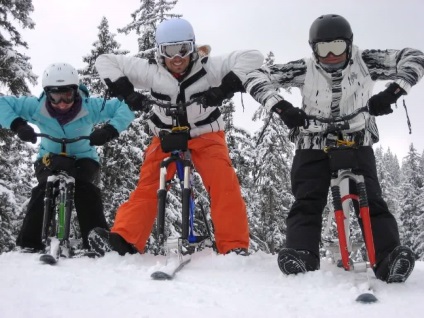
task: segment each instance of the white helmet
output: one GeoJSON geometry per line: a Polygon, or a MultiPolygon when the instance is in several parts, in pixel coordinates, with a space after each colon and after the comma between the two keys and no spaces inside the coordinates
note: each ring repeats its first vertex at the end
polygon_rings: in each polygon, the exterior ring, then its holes
{"type": "Polygon", "coordinates": [[[156,44],[159,45],[164,43],[168,43],[186,41],[191,41],[195,42],[195,37],[193,28],[189,22],[183,19],[177,18],[173,18],[171,19],[162,21],[157,27],[155,36],[156,40],[156,44]]]}
{"type": "Polygon", "coordinates": [[[48,66],[45,70],[42,77],[42,86],[44,90],[50,87],[73,86],[78,87],[79,83],[79,79],[77,71],[74,67],[69,64],[65,63],[55,63],[48,66]]]}

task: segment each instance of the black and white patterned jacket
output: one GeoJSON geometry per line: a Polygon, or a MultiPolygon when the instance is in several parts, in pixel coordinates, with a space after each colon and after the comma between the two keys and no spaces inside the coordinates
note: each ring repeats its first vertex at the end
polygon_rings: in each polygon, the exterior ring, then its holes
{"type": "MultiPolygon", "coordinates": [[[[419,81],[424,74],[424,54],[420,51],[408,48],[401,50],[367,50],[361,51],[353,45],[351,60],[345,69],[332,73],[325,72],[316,61],[315,57],[302,59],[284,64],[278,64],[256,70],[248,74],[248,79],[245,85],[247,90],[255,99],[269,110],[279,101],[284,99],[278,92],[279,88],[289,89],[294,86],[300,89],[302,97],[302,109],[308,114],[326,117],[350,114],[355,110],[364,106],[372,95],[374,85],[377,80],[393,80],[408,93],[411,87],[419,81]]],[[[346,131],[347,139],[354,140],[362,145],[371,145],[379,140],[378,130],[375,122],[375,118],[367,113],[363,113],[351,120],[351,127],[355,127],[354,131],[346,131]]],[[[292,140],[296,143],[296,149],[322,149],[325,145],[325,139],[321,134],[299,135],[297,128],[291,131],[292,140]]]]}

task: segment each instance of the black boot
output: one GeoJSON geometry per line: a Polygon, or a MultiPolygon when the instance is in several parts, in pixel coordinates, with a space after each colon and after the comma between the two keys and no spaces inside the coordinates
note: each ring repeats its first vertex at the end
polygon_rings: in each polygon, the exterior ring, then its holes
{"type": "Polygon", "coordinates": [[[138,251],[132,245],[124,240],[119,234],[111,232],[99,227],[97,227],[90,231],[88,238],[89,245],[92,250],[99,254],[99,256],[104,256],[106,252],[116,251],[122,256],[127,253],[134,254],[138,251]]]}
{"type": "Polygon", "coordinates": [[[318,257],[310,251],[304,250],[297,250],[290,248],[283,248],[278,255],[278,264],[280,269],[284,274],[289,275],[295,274],[304,273],[308,271],[314,271],[319,269],[320,262],[318,257]]]}
{"type": "Polygon", "coordinates": [[[405,246],[398,246],[382,261],[377,265],[375,272],[377,278],[384,281],[388,283],[400,283],[405,282],[411,273],[414,267],[415,263],[415,258],[414,254],[411,249],[405,246]]]}
{"type": "Polygon", "coordinates": [[[232,249],[225,254],[235,254],[241,256],[249,256],[250,254],[248,250],[244,248],[236,248],[232,249]]]}

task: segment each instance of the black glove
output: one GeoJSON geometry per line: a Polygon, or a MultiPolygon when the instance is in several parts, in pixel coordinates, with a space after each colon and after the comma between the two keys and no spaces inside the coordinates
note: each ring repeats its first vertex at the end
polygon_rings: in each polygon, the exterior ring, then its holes
{"type": "Polygon", "coordinates": [[[399,85],[393,82],[383,91],[371,97],[368,102],[369,112],[370,115],[377,116],[389,114],[393,112],[393,111],[390,105],[396,102],[398,98],[402,95],[406,93],[399,85]]]}
{"type": "Polygon", "coordinates": [[[129,107],[132,111],[136,111],[147,110],[147,106],[145,102],[147,101],[147,97],[140,93],[134,91],[134,87],[127,77],[119,77],[115,82],[111,82],[109,78],[105,79],[105,83],[107,84],[109,91],[110,97],[116,97],[121,100],[124,100],[129,107]]]}
{"type": "Polygon", "coordinates": [[[138,92],[133,92],[124,99],[126,104],[127,104],[132,111],[143,111],[148,112],[148,106],[146,102],[147,102],[148,98],[144,95],[138,92]]]}
{"type": "Polygon", "coordinates": [[[27,123],[23,118],[17,117],[11,124],[11,125],[10,129],[17,134],[20,139],[26,142],[30,142],[35,144],[37,140],[37,137],[33,128],[29,125],[27,123]]]}
{"type": "Polygon", "coordinates": [[[205,106],[221,106],[224,100],[228,99],[233,97],[235,92],[243,92],[245,91],[241,81],[236,74],[231,71],[223,78],[220,87],[213,87],[208,90],[204,93],[205,106]]]}
{"type": "Polygon", "coordinates": [[[306,113],[302,109],[294,107],[292,104],[285,100],[283,100],[275,104],[271,109],[271,111],[276,112],[287,126],[290,129],[297,127],[303,127],[308,128],[309,124],[306,113]]]}
{"type": "Polygon", "coordinates": [[[117,130],[111,125],[107,124],[102,127],[103,128],[95,129],[90,135],[90,146],[101,146],[115,138],[119,136],[119,134],[117,130]]]}

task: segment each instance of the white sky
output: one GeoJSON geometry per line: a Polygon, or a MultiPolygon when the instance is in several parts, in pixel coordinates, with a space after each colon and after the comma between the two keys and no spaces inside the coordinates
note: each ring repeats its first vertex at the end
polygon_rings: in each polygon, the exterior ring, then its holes
{"type": "Polygon", "coordinates": [[[193,255],[191,262],[171,281],[153,281],[149,274],[159,269],[165,260],[163,256],[143,255],[127,255],[123,258],[114,252],[100,259],[87,258],[63,260],[54,266],[39,264],[39,254],[24,254],[16,252],[0,254],[0,316],[6,318],[67,318],[71,317],[86,318],[244,318],[357,318],[361,317],[386,318],[422,318],[424,310],[424,262],[417,262],[414,270],[405,284],[389,284],[376,280],[371,272],[370,279],[379,302],[372,304],[362,304],[355,302],[356,297],[367,289],[365,273],[346,272],[325,260],[321,260],[321,270],[295,276],[285,276],[277,266],[276,256],[259,252],[247,257],[232,255],[217,255],[210,250],[204,250],[193,255]]]}
{"type": "MultiPolygon", "coordinates": [[[[276,63],[282,63],[310,56],[311,51],[307,41],[309,28],[314,19],[323,14],[336,13],[344,16],[351,24],[354,35],[354,43],[362,49],[398,49],[409,47],[424,50],[423,32],[424,22],[422,15],[424,4],[421,0],[338,0],[312,1],[308,0],[285,1],[277,0],[248,1],[243,0],[179,0],[172,12],[181,14],[194,25],[197,43],[211,45],[213,54],[223,54],[233,50],[253,48],[259,50],[265,55],[270,51],[274,51],[276,63]]],[[[82,56],[89,55],[93,42],[97,40],[98,27],[103,16],[108,19],[111,32],[116,33],[116,40],[122,44],[121,48],[130,50],[132,55],[137,52],[136,34],[132,33],[128,35],[118,34],[116,29],[125,26],[131,22],[131,15],[139,6],[141,0],[74,0],[70,1],[52,0],[33,0],[35,11],[31,16],[36,25],[34,30],[26,30],[22,32],[23,37],[28,43],[30,49],[23,52],[30,57],[34,73],[40,76],[47,65],[61,61],[70,63],[77,68],[83,68],[82,56]]],[[[421,155],[424,148],[424,112],[423,108],[424,94],[424,80],[414,87],[405,99],[412,124],[412,136],[408,132],[405,113],[401,105],[390,115],[377,118],[381,139],[379,144],[397,154],[399,161],[405,156],[412,142],[421,155]]],[[[252,131],[261,125],[251,122],[251,115],[258,105],[248,94],[243,94],[246,110],[237,114],[236,124],[252,131]]],[[[285,98],[296,106],[300,106],[300,95],[295,88],[291,95],[284,94],[285,98]]],[[[31,91],[37,96],[41,91],[40,83],[31,91]]],[[[384,84],[376,84],[376,93],[384,88],[384,84]]],[[[240,96],[235,96],[235,103],[240,106],[240,96]]]]}

